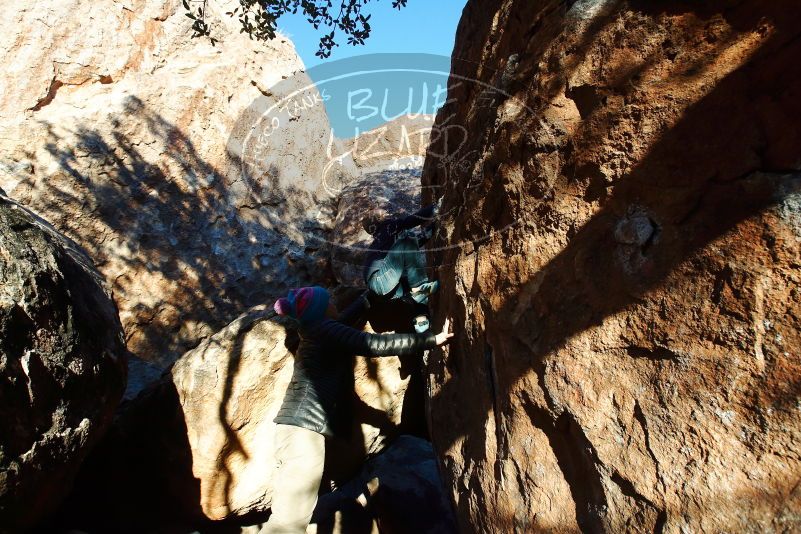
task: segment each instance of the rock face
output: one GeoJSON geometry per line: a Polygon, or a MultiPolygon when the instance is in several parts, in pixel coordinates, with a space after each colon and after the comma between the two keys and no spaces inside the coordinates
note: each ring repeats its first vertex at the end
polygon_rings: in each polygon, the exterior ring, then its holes
{"type": "Polygon", "coordinates": [[[102,279],[86,255],[76,244],[57,233],[50,225],[0,193],[0,415],[4,424],[0,439],[0,531],[16,531],[30,526],[55,507],[70,489],[81,462],[108,425],[125,387],[126,351],[117,310],[102,279]]]}
{"type": "MultiPolygon", "coordinates": [[[[293,351],[298,341],[290,323],[276,317],[272,309],[258,307],[245,314],[180,358],[158,382],[145,389],[135,400],[124,404],[107,438],[103,440],[85,468],[78,489],[65,509],[69,511],[62,525],[111,529],[162,526],[165,519],[222,519],[268,510],[272,492],[274,419],[292,375],[293,351]],[[91,517],[95,525],[85,523],[91,517]]],[[[350,411],[353,421],[350,435],[328,442],[327,477],[343,483],[359,472],[367,455],[373,455],[382,450],[390,439],[415,427],[404,419],[403,403],[410,377],[397,357],[368,358],[355,357],[350,411]]]]}
{"type": "MultiPolygon", "coordinates": [[[[331,223],[324,214],[327,199],[319,180],[328,161],[329,125],[322,106],[313,106],[294,116],[280,115],[281,128],[267,137],[265,115],[271,108],[295,109],[282,97],[304,85],[301,62],[286,37],[260,44],[239,33],[239,21],[223,14],[239,4],[233,0],[211,1],[208,7],[218,45],[193,38],[180,0],[58,0],[50,3],[10,3],[0,25],[0,60],[7,89],[0,92],[0,185],[9,195],[43,214],[59,229],[85,247],[112,285],[130,350],[144,359],[166,365],[251,307],[273,299],[291,286],[325,282],[329,273],[324,233],[331,223]],[[280,81],[282,94],[272,92],[280,81]]],[[[314,100],[314,89],[295,96],[314,100]]]]}
{"type": "Polygon", "coordinates": [[[406,115],[342,143],[342,150],[352,158],[355,170],[347,173],[349,179],[336,194],[336,217],[329,240],[333,273],[339,284],[352,287],[364,287],[363,266],[373,238],[362,228],[362,221],[367,213],[374,212],[390,216],[400,216],[413,213],[420,208],[421,187],[420,180],[423,159],[430,140],[434,117],[430,115],[406,115]]]}
{"type": "Polygon", "coordinates": [[[455,125],[470,133],[459,142],[434,141],[422,180],[444,197],[444,222],[436,243],[447,248],[433,257],[440,266],[439,322],[451,315],[457,324],[455,342],[428,366],[433,440],[464,532],[581,531],[725,532],[799,530],[801,507],[801,385],[801,272],[801,98],[801,6],[796,2],[662,2],[470,0],[458,29],[448,104],[439,112],[437,126],[455,125]]]}
{"type": "Polygon", "coordinates": [[[337,490],[320,498],[312,520],[319,532],[340,532],[344,534],[369,534],[373,532],[388,534],[424,533],[429,534],[448,534],[457,532],[451,505],[442,485],[431,443],[420,438],[404,435],[395,440],[384,452],[367,462],[359,475],[337,490]]]}

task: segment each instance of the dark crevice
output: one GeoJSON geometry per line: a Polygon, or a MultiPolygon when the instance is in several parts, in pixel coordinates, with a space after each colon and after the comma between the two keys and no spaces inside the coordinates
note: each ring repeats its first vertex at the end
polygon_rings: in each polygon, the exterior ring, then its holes
{"type": "Polygon", "coordinates": [[[648,217],[649,223],[651,224],[653,231],[641,247],[641,251],[643,255],[646,254],[651,247],[655,242],[661,232],[661,226],[655,222],[652,218],[648,217]]]}
{"type": "Polygon", "coordinates": [[[18,360],[22,357],[25,348],[31,346],[32,342],[32,336],[38,329],[32,318],[27,314],[23,308],[15,303],[11,307],[7,312],[0,316],[0,323],[3,327],[4,336],[0,341],[0,346],[12,362],[18,360]]]}
{"type": "MultiPolygon", "coordinates": [[[[51,103],[55,98],[59,89],[65,85],[83,85],[86,81],[74,83],[65,83],[58,79],[55,75],[52,80],[45,96],[39,100],[37,102],[34,106],[27,109],[31,111],[38,111],[51,103]]],[[[99,75],[96,81],[102,84],[112,84],[114,81],[110,75],[106,74],[107,75],[99,75]]]]}
{"type": "Polygon", "coordinates": [[[575,505],[577,523],[582,532],[600,532],[609,530],[606,518],[608,504],[600,470],[600,464],[595,449],[572,414],[564,412],[554,420],[550,413],[530,398],[525,397],[524,404],[533,424],[545,434],[569,489],[575,505]]]}
{"type": "Polygon", "coordinates": [[[763,166],[758,168],[756,167],[750,169],[735,176],[726,179],[722,179],[717,176],[709,181],[714,184],[724,184],[741,181],[745,181],[760,177],[757,175],[770,175],[778,177],[792,176],[793,179],[801,179],[801,168],[785,167],[775,167],[763,166]]]}
{"type": "Polygon", "coordinates": [[[714,304],[719,305],[721,301],[722,294],[725,288],[730,282],[733,275],[732,269],[728,266],[727,266],[716,274],[714,286],[711,296],[711,300],[714,304]]]}
{"type": "Polygon", "coordinates": [[[644,503],[653,508],[657,507],[646,497],[637,491],[632,482],[616,472],[611,477],[612,481],[618,486],[624,495],[636,501],[644,503]]]}
{"type": "Polygon", "coordinates": [[[54,77],[51,82],[46,95],[36,103],[33,107],[28,109],[32,111],[37,111],[41,109],[51,103],[54,99],[57,93],[58,89],[64,85],[64,83],[54,77]]]}
{"type": "Polygon", "coordinates": [[[268,91],[263,89],[259,86],[255,80],[251,80],[251,85],[255,87],[262,95],[268,97],[272,97],[273,95],[268,91]]]}
{"type": "Polygon", "coordinates": [[[493,349],[491,345],[485,341],[485,364],[492,403],[492,411],[494,419],[495,435],[497,455],[494,468],[496,480],[502,480],[503,474],[503,468],[502,461],[508,457],[509,450],[507,433],[504,425],[502,407],[498,407],[498,400],[499,388],[493,349]]]}
{"type": "MultiPolygon", "coordinates": [[[[695,215],[699,212],[703,204],[705,194],[704,192],[700,192],[694,202],[692,202],[686,212],[676,221],[675,225],[678,226],[682,225],[691,219],[695,215]]],[[[707,181],[713,181],[712,179],[707,181]]]]}
{"type": "Polygon", "coordinates": [[[665,525],[667,521],[667,512],[664,510],[660,510],[655,523],[654,530],[654,534],[662,534],[664,530],[665,525]]]}
{"type": "Polygon", "coordinates": [[[646,358],[654,360],[675,360],[679,358],[679,355],[663,347],[648,348],[635,346],[630,346],[625,348],[628,355],[634,358],[646,358]]]}
{"type": "Polygon", "coordinates": [[[489,343],[485,342],[485,349],[484,353],[485,359],[485,364],[488,381],[488,384],[490,391],[494,409],[497,413],[497,377],[495,371],[495,366],[493,358],[493,351],[492,347],[489,343]]]}
{"type": "Polygon", "coordinates": [[[659,462],[654,453],[651,444],[650,434],[646,418],[638,401],[635,401],[634,406],[633,415],[639,423],[642,429],[645,441],[645,446],[654,464],[654,469],[657,477],[662,485],[662,490],[664,493],[665,487],[664,480],[660,477],[659,468],[659,462]]]}
{"type": "Polygon", "coordinates": [[[597,87],[590,85],[581,85],[566,90],[565,95],[576,103],[581,119],[586,119],[598,108],[606,104],[606,97],[600,93],[597,87]]]}

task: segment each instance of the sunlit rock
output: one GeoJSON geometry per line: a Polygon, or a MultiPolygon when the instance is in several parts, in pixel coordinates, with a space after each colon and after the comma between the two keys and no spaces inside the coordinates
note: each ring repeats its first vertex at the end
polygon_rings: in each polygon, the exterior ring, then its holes
{"type": "MultiPolygon", "coordinates": [[[[62,524],[110,529],[126,524],[147,528],[178,520],[218,520],[268,510],[271,500],[273,467],[274,418],[280,406],[293,371],[293,355],[299,339],[290,322],[276,317],[272,308],[254,308],[180,358],[163,377],[143,390],[135,399],[124,404],[111,430],[83,471],[77,491],[72,496],[62,524]]],[[[359,472],[366,457],[382,450],[398,433],[414,431],[421,421],[409,421],[404,405],[411,376],[398,357],[367,358],[353,357],[353,383],[344,385],[340,416],[353,420],[338,437],[327,444],[327,476],[341,484],[359,472]]]]}
{"type": "Polygon", "coordinates": [[[470,0],[466,6],[457,35],[448,101],[436,121],[468,136],[434,139],[423,174],[423,186],[444,199],[442,228],[433,245],[441,283],[435,323],[452,316],[457,335],[442,358],[430,358],[428,368],[433,441],[464,532],[785,532],[799,529],[801,460],[801,359],[801,253],[797,218],[801,173],[801,75],[796,67],[801,57],[801,6],[796,2],[582,2],[470,0]]]}
{"type": "Polygon", "coordinates": [[[283,294],[288,287],[326,281],[329,271],[325,236],[333,221],[326,205],[332,201],[321,188],[331,131],[322,106],[310,106],[267,140],[264,116],[297,89],[301,98],[315,91],[304,87],[303,65],[286,36],[261,44],[240,33],[240,21],[223,13],[239,4],[229,0],[209,2],[207,7],[218,42],[191,38],[191,22],[179,0],[162,1],[59,0],[43,3],[10,2],[0,23],[0,45],[6,90],[0,91],[0,186],[12,197],[37,210],[87,250],[112,287],[131,352],[163,367],[248,309],[283,294]]]}

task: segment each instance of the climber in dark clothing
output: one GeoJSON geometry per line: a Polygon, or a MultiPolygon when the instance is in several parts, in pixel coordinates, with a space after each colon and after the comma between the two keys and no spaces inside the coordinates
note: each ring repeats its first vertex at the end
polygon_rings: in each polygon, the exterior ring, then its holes
{"type": "Polygon", "coordinates": [[[273,309],[280,315],[288,315],[299,321],[300,343],[296,351],[293,376],[280,409],[274,420],[278,425],[275,436],[275,450],[276,468],[273,487],[272,514],[262,533],[276,534],[305,533],[316,502],[323,471],[325,447],[325,439],[334,436],[332,425],[339,390],[349,372],[352,355],[379,356],[414,354],[446,343],[452,336],[448,331],[448,320],[440,334],[370,334],[348,326],[360,318],[367,302],[363,295],[340,315],[331,301],[327,290],[320,287],[308,287],[291,291],[287,297],[277,300],[273,309]]]}
{"type": "Polygon", "coordinates": [[[436,291],[439,282],[429,281],[426,271],[426,262],[421,247],[431,236],[437,211],[437,204],[431,204],[406,217],[383,218],[375,214],[368,215],[363,221],[363,228],[374,237],[365,263],[364,276],[367,287],[375,297],[386,300],[406,299],[418,304],[418,316],[427,315],[427,304],[429,295],[436,291]],[[416,233],[412,230],[421,225],[421,230],[416,233]]]}

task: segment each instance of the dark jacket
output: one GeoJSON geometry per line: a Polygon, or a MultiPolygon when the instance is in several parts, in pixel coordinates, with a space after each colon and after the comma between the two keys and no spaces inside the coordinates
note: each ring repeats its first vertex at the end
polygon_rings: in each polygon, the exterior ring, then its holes
{"type": "Polygon", "coordinates": [[[373,241],[369,247],[363,274],[365,280],[370,276],[369,269],[373,261],[385,256],[393,245],[401,231],[432,223],[436,210],[436,205],[432,204],[418,210],[416,213],[403,217],[390,218],[374,224],[372,228],[364,229],[373,236],[373,241]]]}
{"type": "Polygon", "coordinates": [[[359,318],[364,308],[364,298],[360,298],[340,315],[340,320],[325,319],[299,327],[300,342],[296,351],[293,376],[280,409],[274,420],[275,423],[297,426],[331,437],[335,434],[335,415],[342,385],[347,383],[347,373],[352,373],[352,356],[356,354],[366,356],[410,355],[436,346],[435,335],[431,333],[421,334],[371,334],[347,326],[359,318]]]}

